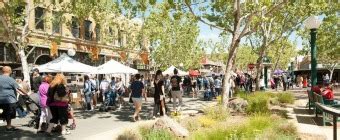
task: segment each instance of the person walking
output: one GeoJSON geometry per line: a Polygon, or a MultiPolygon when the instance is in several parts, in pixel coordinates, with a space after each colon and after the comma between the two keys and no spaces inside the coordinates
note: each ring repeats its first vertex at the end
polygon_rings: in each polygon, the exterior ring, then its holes
{"type": "MultiPolygon", "coordinates": [[[[23,95],[19,94],[17,94],[17,97],[16,110],[18,114],[19,118],[23,118],[26,117],[27,113],[24,108],[23,106],[25,105],[25,102],[23,98],[23,95]]],[[[20,88],[24,89],[26,93],[29,90],[26,90],[22,87],[24,87],[23,83],[25,83],[20,79],[16,79],[16,81],[20,88]]]]}
{"type": "Polygon", "coordinates": [[[155,91],[154,94],[154,103],[153,118],[156,118],[157,113],[160,113],[160,116],[166,116],[165,98],[165,90],[163,78],[162,72],[161,70],[157,70],[154,82],[155,91]]]}
{"type": "Polygon", "coordinates": [[[93,102],[92,106],[93,104],[92,110],[95,110],[97,105],[98,93],[99,82],[94,74],[90,79],[92,86],[92,95],[93,93],[92,98],[92,102],[93,102]]]}
{"type": "Polygon", "coordinates": [[[123,87],[125,87],[121,79],[122,78],[117,78],[117,80],[115,86],[115,90],[117,94],[116,94],[118,97],[118,105],[119,105],[118,109],[120,110],[122,106],[122,105],[124,102],[123,96],[125,92],[125,88],[123,87]]]}
{"type": "Polygon", "coordinates": [[[142,97],[146,98],[145,99],[146,102],[147,100],[147,98],[144,86],[142,82],[140,80],[141,77],[140,74],[136,74],[135,76],[135,80],[131,83],[130,88],[131,92],[131,96],[133,103],[135,107],[135,111],[133,116],[133,120],[136,121],[140,120],[139,112],[141,111],[142,103],[142,97]]]}
{"type": "Polygon", "coordinates": [[[109,94],[110,90],[110,85],[109,81],[105,78],[104,77],[100,84],[100,87],[99,87],[101,95],[103,99],[101,100],[103,100],[103,104],[109,103],[107,101],[107,95],[109,94]]]}
{"type": "Polygon", "coordinates": [[[167,73],[164,79],[164,82],[165,92],[169,99],[169,103],[172,103],[171,98],[172,98],[171,93],[171,89],[170,78],[168,74],[167,73]]]}
{"type": "Polygon", "coordinates": [[[282,76],[283,90],[286,91],[287,89],[288,83],[288,79],[286,74],[283,74],[282,76]]]}
{"type": "Polygon", "coordinates": [[[47,105],[48,91],[50,84],[52,80],[52,76],[51,75],[47,75],[43,77],[43,79],[42,83],[39,87],[39,95],[40,101],[41,113],[39,125],[40,127],[40,131],[38,132],[44,132],[46,129],[48,125],[47,125],[52,117],[50,110],[47,105]]]}
{"type": "Polygon", "coordinates": [[[214,77],[215,79],[214,81],[215,89],[217,96],[219,96],[221,94],[222,82],[218,76],[214,77]]]}
{"type": "Polygon", "coordinates": [[[51,80],[50,86],[48,90],[47,106],[49,107],[52,115],[52,119],[51,119],[47,129],[46,131],[48,136],[52,136],[51,132],[55,124],[60,124],[61,126],[61,133],[62,135],[66,135],[70,134],[70,131],[66,130],[66,126],[68,123],[68,103],[70,99],[69,92],[67,92],[66,87],[66,79],[64,75],[62,74],[57,74],[53,80],[52,82],[51,80]]]}
{"type": "Polygon", "coordinates": [[[171,78],[171,87],[172,85],[171,92],[173,100],[173,108],[176,112],[180,109],[178,107],[177,109],[177,100],[179,100],[179,104],[178,106],[181,106],[182,104],[182,94],[180,85],[181,81],[181,77],[178,76],[178,70],[176,69],[174,69],[174,74],[171,78]]]}
{"type": "Polygon", "coordinates": [[[91,104],[92,94],[93,96],[92,91],[93,91],[92,88],[93,87],[88,75],[85,75],[84,78],[84,87],[83,92],[85,100],[85,111],[91,111],[91,104]]]}
{"type": "Polygon", "coordinates": [[[192,93],[192,98],[195,98],[195,95],[197,99],[197,87],[198,89],[197,84],[197,80],[193,78],[191,78],[191,87],[193,94],[192,93]]]}
{"type": "Polygon", "coordinates": [[[114,77],[112,77],[111,80],[110,84],[109,88],[110,86],[110,91],[107,97],[107,98],[109,102],[109,106],[113,106],[117,104],[115,103],[117,95],[116,93],[115,86],[116,82],[116,78],[114,77]]]}
{"type": "Polygon", "coordinates": [[[39,73],[39,70],[37,69],[35,69],[33,73],[32,82],[32,86],[31,86],[33,94],[34,93],[38,93],[39,89],[39,85],[40,86],[42,82],[42,78],[39,73]]]}
{"type": "Polygon", "coordinates": [[[5,131],[10,132],[17,131],[18,129],[12,126],[12,118],[13,120],[16,116],[16,105],[17,99],[16,94],[28,95],[27,94],[27,93],[21,88],[19,86],[13,78],[9,76],[12,74],[12,70],[11,67],[7,66],[4,66],[2,69],[2,75],[0,75],[0,109],[4,110],[3,111],[1,115],[1,119],[2,117],[6,122],[7,123],[5,131]]]}

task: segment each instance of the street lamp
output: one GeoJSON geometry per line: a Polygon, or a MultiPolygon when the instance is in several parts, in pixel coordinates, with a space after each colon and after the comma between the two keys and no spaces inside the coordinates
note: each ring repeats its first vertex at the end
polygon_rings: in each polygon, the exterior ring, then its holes
{"type": "Polygon", "coordinates": [[[69,48],[71,49],[68,49],[67,54],[72,57],[73,56],[77,53],[76,52],[73,48],[69,48]]]}
{"type": "Polygon", "coordinates": [[[320,19],[319,21],[317,16],[312,16],[308,18],[307,18],[304,24],[305,24],[306,28],[311,30],[310,34],[311,36],[310,44],[311,48],[311,76],[312,86],[315,86],[317,82],[317,71],[316,66],[317,68],[316,50],[316,39],[317,27],[318,29],[321,24],[321,23],[320,19]]]}
{"type": "Polygon", "coordinates": [[[271,64],[270,60],[265,54],[263,57],[262,63],[263,61],[264,69],[264,79],[265,87],[267,90],[268,86],[268,68],[271,64]]]}

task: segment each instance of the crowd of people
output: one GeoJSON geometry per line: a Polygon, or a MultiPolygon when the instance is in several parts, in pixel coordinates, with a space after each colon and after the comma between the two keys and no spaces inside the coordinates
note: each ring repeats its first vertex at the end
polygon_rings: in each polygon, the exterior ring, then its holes
{"type": "MultiPolygon", "coordinates": [[[[81,90],[83,101],[83,107],[86,112],[94,111],[98,108],[97,104],[102,103],[99,108],[104,107],[112,106],[120,110],[125,102],[123,98],[129,96],[129,102],[133,104],[134,108],[134,112],[132,115],[132,120],[137,121],[141,119],[140,114],[142,108],[143,100],[147,101],[148,95],[153,97],[154,101],[153,118],[160,116],[166,116],[171,110],[176,112],[181,110],[183,102],[183,95],[191,95],[194,99],[200,91],[204,91],[204,98],[215,98],[222,94],[222,88],[225,81],[223,75],[200,76],[196,77],[185,76],[183,77],[178,75],[178,71],[176,68],[172,75],[163,75],[161,70],[158,70],[153,78],[148,78],[144,79],[144,76],[139,74],[133,75],[126,86],[121,78],[113,77],[111,79],[103,78],[99,81],[95,76],[84,75],[84,82],[81,90]],[[168,104],[172,104],[172,108],[169,108],[168,104]],[[168,102],[165,101],[168,97],[168,102]]],[[[25,104],[26,97],[38,102],[39,114],[39,131],[51,136],[56,125],[61,127],[60,134],[65,135],[70,134],[70,131],[66,129],[70,119],[72,119],[72,126],[75,127],[75,119],[71,105],[71,98],[70,94],[72,89],[67,85],[65,76],[63,74],[49,75],[40,75],[38,70],[34,70],[31,79],[31,85],[20,79],[14,80],[11,76],[12,71],[10,67],[6,66],[2,68],[2,74],[0,77],[0,107],[3,111],[0,117],[4,119],[7,123],[6,127],[6,131],[16,131],[17,129],[11,125],[11,120],[16,117],[16,112],[20,118],[35,110],[25,104]]],[[[244,73],[240,73],[231,76],[229,80],[229,97],[233,97],[236,88],[243,88],[246,92],[253,92],[253,85],[256,80],[250,74],[244,73]]],[[[293,79],[285,74],[273,77],[271,81],[272,88],[275,89],[282,83],[284,91],[293,85],[293,79]]],[[[314,87],[311,90],[324,96],[325,100],[334,100],[334,93],[326,80],[324,90],[321,85],[314,87]]],[[[264,78],[260,75],[260,88],[264,90],[264,78]]]]}

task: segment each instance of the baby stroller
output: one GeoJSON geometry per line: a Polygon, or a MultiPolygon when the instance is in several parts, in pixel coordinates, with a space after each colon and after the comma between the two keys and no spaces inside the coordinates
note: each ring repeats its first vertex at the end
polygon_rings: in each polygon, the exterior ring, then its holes
{"type": "Polygon", "coordinates": [[[30,96],[24,95],[26,96],[22,96],[28,109],[33,113],[32,119],[28,122],[27,126],[30,127],[34,127],[36,129],[40,128],[39,127],[40,118],[41,114],[41,108],[38,102],[39,102],[39,97],[34,97],[37,95],[31,94],[30,96]]]}
{"type": "Polygon", "coordinates": [[[105,98],[105,99],[102,104],[99,108],[99,111],[104,112],[104,111],[107,112],[110,110],[113,110],[114,108],[114,101],[112,100],[115,100],[115,94],[117,93],[112,92],[108,92],[105,98]]]}

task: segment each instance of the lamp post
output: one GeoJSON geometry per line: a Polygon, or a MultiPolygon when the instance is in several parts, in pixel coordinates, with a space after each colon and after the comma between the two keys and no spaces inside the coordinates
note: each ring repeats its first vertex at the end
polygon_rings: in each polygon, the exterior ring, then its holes
{"type": "Polygon", "coordinates": [[[265,87],[267,90],[268,86],[268,66],[270,66],[271,62],[270,64],[270,59],[265,55],[264,54],[263,61],[262,60],[264,67],[264,79],[265,87]]]}
{"type": "Polygon", "coordinates": [[[306,28],[311,30],[310,31],[311,38],[310,42],[311,50],[311,76],[312,86],[315,86],[317,82],[317,69],[316,48],[316,39],[317,27],[318,29],[321,23],[321,21],[317,19],[319,18],[316,16],[312,16],[308,18],[307,18],[304,24],[305,24],[306,28]]]}
{"type": "Polygon", "coordinates": [[[68,49],[67,54],[72,57],[76,54],[76,52],[73,48],[69,48],[71,49],[68,49]]]}

